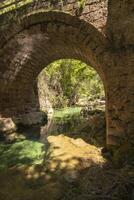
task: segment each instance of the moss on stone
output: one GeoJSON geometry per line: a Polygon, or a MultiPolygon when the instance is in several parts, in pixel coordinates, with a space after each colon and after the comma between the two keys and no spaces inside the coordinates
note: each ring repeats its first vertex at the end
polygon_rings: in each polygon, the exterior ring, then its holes
{"type": "Polygon", "coordinates": [[[4,1],[0,6],[0,14],[3,14],[10,11],[15,10],[27,4],[34,2],[34,0],[28,0],[16,2],[16,0],[6,0],[8,1],[4,1]]]}
{"type": "Polygon", "coordinates": [[[79,9],[83,9],[85,6],[85,4],[86,0],[78,0],[78,5],[79,9]]]}

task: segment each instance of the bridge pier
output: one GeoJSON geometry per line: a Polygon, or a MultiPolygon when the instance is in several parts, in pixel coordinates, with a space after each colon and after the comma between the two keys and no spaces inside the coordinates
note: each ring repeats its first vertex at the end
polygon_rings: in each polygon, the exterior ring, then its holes
{"type": "Polygon", "coordinates": [[[114,62],[112,63],[116,64],[110,69],[112,69],[111,73],[108,73],[107,80],[107,103],[106,108],[107,118],[106,116],[107,124],[107,139],[106,143],[108,149],[112,149],[115,155],[115,159],[118,160],[122,159],[122,160],[127,158],[130,153],[130,152],[134,152],[134,147],[133,149],[134,143],[134,89],[133,91],[134,79],[132,75],[133,73],[134,75],[133,62],[132,51],[122,52],[120,51],[114,58],[114,62]]]}

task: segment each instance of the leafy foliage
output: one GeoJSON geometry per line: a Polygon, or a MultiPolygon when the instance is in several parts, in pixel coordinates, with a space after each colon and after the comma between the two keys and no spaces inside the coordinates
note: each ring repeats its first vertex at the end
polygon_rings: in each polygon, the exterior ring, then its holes
{"type": "Polygon", "coordinates": [[[80,61],[71,59],[63,59],[65,60],[60,60],[56,61],[48,66],[42,73],[42,76],[46,77],[45,79],[47,83],[51,95],[49,95],[50,102],[52,102],[53,106],[56,107],[61,107],[74,105],[81,99],[86,99],[86,101],[90,98],[95,99],[100,98],[104,96],[104,90],[102,82],[99,76],[94,69],[93,69],[86,64],[80,61]]]}

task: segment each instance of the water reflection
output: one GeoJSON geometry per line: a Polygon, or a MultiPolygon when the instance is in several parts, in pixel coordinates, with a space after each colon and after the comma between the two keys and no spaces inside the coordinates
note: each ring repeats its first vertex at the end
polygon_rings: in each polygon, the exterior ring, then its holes
{"type": "Polygon", "coordinates": [[[47,137],[51,135],[55,135],[63,134],[70,137],[75,138],[81,138],[85,140],[86,142],[100,146],[103,146],[105,142],[106,129],[105,120],[105,112],[102,110],[95,110],[90,113],[89,112],[87,117],[87,115],[82,115],[82,111],[81,113],[82,108],[76,107],[72,107],[74,108],[67,108],[56,110],[55,110],[53,114],[48,115],[48,123],[44,126],[41,127],[40,136],[40,140],[45,143],[47,142],[47,137]]]}
{"type": "Polygon", "coordinates": [[[45,126],[41,126],[40,133],[40,141],[46,143],[47,138],[52,127],[53,121],[53,114],[49,115],[48,116],[48,121],[46,125],[45,126]]]}

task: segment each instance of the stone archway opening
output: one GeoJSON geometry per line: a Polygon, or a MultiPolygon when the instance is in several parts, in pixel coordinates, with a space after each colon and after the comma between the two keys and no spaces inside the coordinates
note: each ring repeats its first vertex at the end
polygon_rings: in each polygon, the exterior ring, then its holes
{"type": "Polygon", "coordinates": [[[40,110],[48,114],[48,123],[42,127],[41,136],[42,139],[50,135],[55,135],[64,134],[71,137],[76,138],[81,137],[87,142],[97,145],[101,146],[105,146],[106,142],[106,129],[105,106],[105,95],[104,86],[102,81],[99,75],[93,68],[89,66],[85,63],[79,60],[73,59],[62,59],[53,62],[44,69],[39,75],[37,79],[37,85],[40,110]]]}

